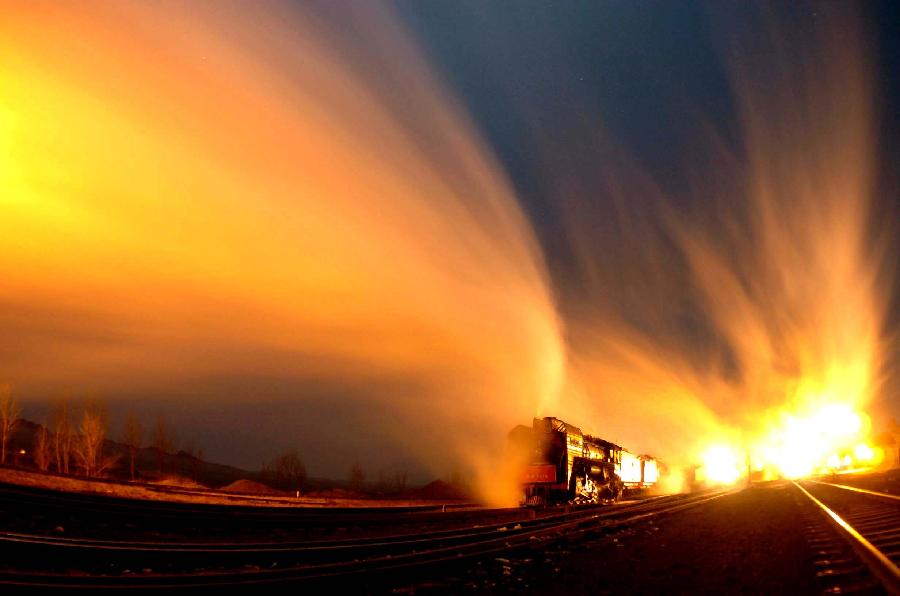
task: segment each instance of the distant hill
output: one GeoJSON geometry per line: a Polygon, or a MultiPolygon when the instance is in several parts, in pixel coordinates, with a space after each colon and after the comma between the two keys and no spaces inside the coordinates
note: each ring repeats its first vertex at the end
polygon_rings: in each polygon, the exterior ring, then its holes
{"type": "Polygon", "coordinates": [[[442,480],[435,480],[419,488],[414,488],[408,491],[409,497],[424,500],[462,500],[471,498],[463,488],[449,483],[442,480]]]}
{"type": "MultiPolygon", "coordinates": [[[[139,481],[189,486],[195,483],[214,489],[257,486],[263,485],[277,491],[283,489],[269,476],[262,471],[251,471],[232,466],[206,461],[184,450],[163,454],[161,471],[160,453],[156,448],[142,447],[137,451],[136,466],[139,481]]],[[[361,490],[351,490],[349,481],[317,477],[310,477],[304,482],[302,489],[305,494],[333,491],[355,495],[354,498],[377,497],[399,497],[417,499],[450,500],[467,498],[465,490],[440,480],[436,480],[422,487],[408,487],[403,484],[375,482],[365,483],[361,490]]],[[[7,464],[24,468],[36,468],[32,456],[36,436],[41,426],[28,420],[19,419],[10,438],[7,464]]],[[[130,480],[128,447],[120,442],[108,439],[104,443],[104,454],[118,457],[116,464],[108,472],[107,477],[117,480],[130,480]]],[[[78,471],[74,464],[71,471],[78,471]]]]}
{"type": "MultiPolygon", "coordinates": [[[[271,484],[271,479],[267,478],[262,471],[251,471],[228,465],[209,462],[183,450],[173,453],[164,454],[160,472],[160,453],[156,448],[143,447],[138,450],[136,457],[136,466],[139,481],[156,482],[172,476],[185,478],[210,488],[221,488],[241,480],[247,480],[264,484],[271,484]]],[[[25,419],[19,419],[14,429],[10,439],[7,463],[25,468],[36,468],[32,456],[36,435],[41,425],[25,419]]],[[[108,439],[104,443],[104,454],[118,456],[117,464],[106,475],[112,479],[125,480],[130,479],[128,447],[120,442],[108,439]]],[[[304,491],[329,489],[346,486],[345,482],[322,478],[308,478],[304,485],[304,491]]]]}

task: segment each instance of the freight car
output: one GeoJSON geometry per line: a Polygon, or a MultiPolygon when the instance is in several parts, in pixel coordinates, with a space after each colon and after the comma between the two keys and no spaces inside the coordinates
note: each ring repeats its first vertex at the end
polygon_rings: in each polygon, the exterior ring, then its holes
{"type": "Polygon", "coordinates": [[[515,450],[524,456],[524,467],[522,480],[525,505],[536,505],[567,502],[608,502],[617,500],[628,490],[637,490],[656,483],[658,473],[655,460],[648,456],[636,456],[614,443],[582,433],[581,429],[554,417],[534,418],[532,427],[518,426],[510,432],[509,439],[515,450]]]}

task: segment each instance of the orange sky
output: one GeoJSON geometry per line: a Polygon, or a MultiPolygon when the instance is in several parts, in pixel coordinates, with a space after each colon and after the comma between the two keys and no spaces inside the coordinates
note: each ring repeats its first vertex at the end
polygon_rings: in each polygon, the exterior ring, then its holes
{"type": "MultiPolygon", "coordinates": [[[[349,59],[312,17],[276,6],[249,24],[230,8],[167,5],[168,11],[150,11],[137,2],[74,8],[48,2],[18,6],[0,23],[0,121],[2,144],[0,248],[2,364],[0,375],[26,394],[96,391],[114,400],[124,387],[165,394],[192,380],[227,375],[347,380],[406,375],[422,382],[419,408],[402,414],[414,418],[453,410],[450,404],[493,402],[485,423],[534,411],[542,400],[553,399],[562,372],[562,348],[540,250],[507,182],[467,120],[382,13],[361,9],[382,54],[349,59]],[[390,88],[360,72],[376,70],[396,78],[390,88]]],[[[400,399],[372,387],[373,399],[400,399]]]]}

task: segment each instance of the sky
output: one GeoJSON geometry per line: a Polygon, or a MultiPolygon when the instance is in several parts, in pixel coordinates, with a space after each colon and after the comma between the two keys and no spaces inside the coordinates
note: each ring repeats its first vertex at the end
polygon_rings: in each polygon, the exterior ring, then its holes
{"type": "Polygon", "coordinates": [[[537,415],[558,415],[636,451],[687,461],[702,441],[755,433],[781,407],[803,408],[827,397],[869,409],[877,422],[899,415],[897,229],[900,122],[897,42],[889,3],[765,5],[670,3],[465,2],[196,4],[120,2],[74,9],[52,4],[5,5],[1,37],[0,169],[0,382],[9,383],[30,419],[42,421],[55,399],[100,397],[110,410],[113,437],[130,411],[150,425],[160,413],[170,420],[182,447],[202,448],[209,459],[254,469],[286,448],[298,447],[312,476],[344,477],[355,460],[374,475],[404,470],[420,481],[464,467],[480,478],[491,476],[507,431],[537,415]]]}

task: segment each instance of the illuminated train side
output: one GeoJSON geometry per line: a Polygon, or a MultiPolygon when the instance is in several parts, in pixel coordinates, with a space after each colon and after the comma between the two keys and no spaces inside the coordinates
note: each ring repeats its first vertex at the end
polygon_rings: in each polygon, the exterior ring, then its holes
{"type": "Polygon", "coordinates": [[[618,500],[625,492],[643,489],[654,485],[658,478],[657,460],[649,456],[633,454],[611,442],[582,433],[581,429],[554,417],[534,418],[531,428],[520,424],[509,433],[510,442],[518,452],[526,455],[521,478],[525,505],[535,505],[568,502],[608,502],[618,500]]]}

